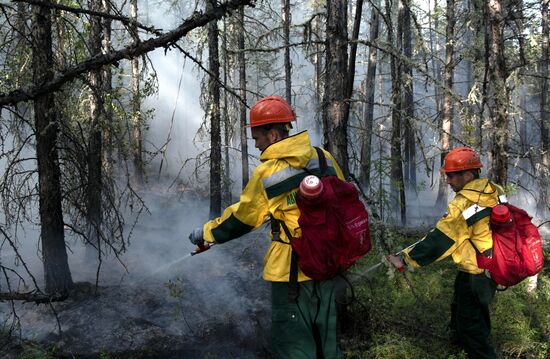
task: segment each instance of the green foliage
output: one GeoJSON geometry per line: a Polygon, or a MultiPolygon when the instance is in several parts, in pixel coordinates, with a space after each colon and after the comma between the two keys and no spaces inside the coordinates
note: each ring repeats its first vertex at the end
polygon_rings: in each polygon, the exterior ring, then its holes
{"type": "MultiPolygon", "coordinates": [[[[412,271],[408,270],[404,273],[393,272],[386,264],[365,275],[365,271],[383,260],[384,251],[375,246],[371,253],[354,266],[349,276],[354,286],[357,299],[350,307],[351,314],[342,343],[346,358],[408,358],[412,359],[437,358],[467,358],[466,354],[457,346],[452,343],[447,327],[456,269],[451,259],[412,271]]],[[[528,293],[523,283],[498,293],[492,306],[492,340],[499,355],[503,358],[546,358],[550,356],[550,263],[546,252],[546,267],[539,277],[537,290],[532,294],[528,293]]],[[[391,238],[389,246],[395,252],[416,240],[386,229],[386,238],[391,238]]]]}
{"type": "Polygon", "coordinates": [[[55,346],[48,349],[34,344],[26,344],[22,352],[17,359],[53,359],[59,357],[57,356],[59,349],[55,346]]]}
{"type": "Polygon", "coordinates": [[[174,280],[169,280],[166,284],[165,282],[165,286],[169,291],[169,295],[174,298],[177,299],[183,299],[184,291],[182,279],[178,278],[174,280]]]}
{"type": "Polygon", "coordinates": [[[108,350],[104,349],[102,349],[99,354],[99,358],[102,359],[111,359],[111,355],[108,350]]]}

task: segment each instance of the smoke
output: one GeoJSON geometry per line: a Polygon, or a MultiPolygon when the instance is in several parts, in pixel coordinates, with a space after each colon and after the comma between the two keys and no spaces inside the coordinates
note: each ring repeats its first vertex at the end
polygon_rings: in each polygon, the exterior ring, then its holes
{"type": "MultiPolygon", "coordinates": [[[[198,343],[203,350],[226,357],[224,353],[247,348],[253,352],[267,348],[270,309],[269,298],[269,284],[261,279],[263,256],[269,244],[267,233],[263,228],[239,239],[215,246],[205,252],[192,256],[187,255],[195,249],[187,237],[193,228],[201,225],[207,220],[208,208],[206,201],[193,196],[150,192],[143,197],[149,206],[149,214],[143,216],[133,229],[130,245],[120,258],[124,266],[112,255],[102,258],[99,287],[95,288],[95,268],[91,268],[85,247],[77,240],[67,239],[71,248],[70,263],[76,288],[67,301],[54,304],[58,319],[48,306],[22,303],[15,303],[21,326],[21,334],[24,339],[52,343],[58,340],[57,318],[60,322],[64,343],[63,350],[82,355],[97,353],[98,348],[105,348],[112,354],[146,349],[163,353],[162,342],[178,343],[170,347],[181,355],[198,343]],[[251,343],[249,338],[258,338],[251,343]]],[[[7,320],[12,316],[9,304],[1,303],[0,320],[7,320]]],[[[255,355],[245,355],[245,357],[262,357],[255,355]]],[[[26,258],[33,253],[25,253],[26,258]]]]}

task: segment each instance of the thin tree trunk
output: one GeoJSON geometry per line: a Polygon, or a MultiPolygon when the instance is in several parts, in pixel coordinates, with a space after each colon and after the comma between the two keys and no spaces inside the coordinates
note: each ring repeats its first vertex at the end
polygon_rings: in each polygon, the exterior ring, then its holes
{"type": "Polygon", "coordinates": [[[281,0],[282,13],[283,21],[283,32],[284,54],[285,88],[285,98],[288,103],[292,105],[291,88],[292,90],[291,76],[291,72],[290,49],[289,45],[290,43],[290,27],[291,21],[290,4],[290,0],[281,0]]]}
{"type": "MultiPolygon", "coordinates": [[[[208,82],[208,94],[210,101],[208,113],[210,120],[210,211],[210,218],[214,218],[219,216],[221,212],[221,130],[220,107],[220,87],[218,81],[220,77],[220,68],[218,44],[219,40],[218,28],[217,21],[212,21],[207,25],[208,31],[208,56],[210,76],[208,82]]],[[[207,0],[207,10],[212,9],[215,5],[215,0],[207,0]]]]}
{"type": "Polygon", "coordinates": [[[402,19],[403,29],[402,33],[403,37],[403,55],[407,61],[403,65],[403,73],[405,78],[403,82],[403,111],[405,123],[405,135],[404,133],[405,147],[404,176],[406,185],[410,188],[412,193],[416,193],[416,148],[414,118],[413,72],[411,64],[413,60],[412,57],[412,36],[411,19],[410,0],[402,0],[402,12],[403,16],[402,19]]]}
{"type": "MultiPolygon", "coordinates": [[[[103,102],[104,104],[105,122],[103,136],[104,143],[103,150],[103,166],[108,177],[112,174],[113,154],[114,148],[112,138],[113,119],[112,98],[112,75],[111,66],[103,66],[102,79],[104,98],[103,102]]],[[[112,20],[105,17],[102,21],[103,36],[102,45],[102,53],[105,54],[111,52],[111,26],[112,20]]],[[[111,14],[111,4],[110,0],[102,0],[102,11],[107,14],[111,14]]]]}
{"type": "MultiPolygon", "coordinates": [[[[16,7],[17,13],[15,25],[15,29],[17,33],[17,42],[16,47],[18,52],[26,46],[24,45],[27,41],[28,34],[27,23],[29,16],[29,6],[22,2],[18,2],[16,7]]],[[[27,113],[28,107],[28,103],[24,102],[20,102],[16,104],[17,113],[23,116],[27,113]]],[[[15,87],[21,87],[22,83],[22,76],[15,76],[15,87]]],[[[20,70],[19,69],[20,65],[16,64],[14,67],[13,74],[20,70]]]]}
{"type": "MultiPolygon", "coordinates": [[[[442,167],[444,158],[451,148],[451,137],[453,114],[454,110],[451,93],[454,87],[454,53],[455,31],[456,20],[455,17],[455,0],[447,0],[446,19],[446,35],[445,58],[443,81],[445,87],[443,97],[441,112],[441,122],[440,137],[441,151],[440,164],[442,167]]],[[[446,179],[444,174],[440,174],[439,179],[439,189],[436,204],[436,208],[445,208],[447,200],[447,188],[446,179]]]]}
{"type": "Polygon", "coordinates": [[[492,156],[492,169],[491,178],[496,182],[504,185],[507,183],[508,153],[508,112],[509,96],[506,84],[507,73],[505,61],[503,32],[504,24],[501,0],[489,0],[487,3],[487,23],[489,27],[489,48],[488,59],[489,69],[488,78],[490,86],[489,111],[490,117],[493,121],[493,129],[491,154],[492,156]]]}
{"type": "MultiPolygon", "coordinates": [[[[392,201],[400,215],[402,225],[406,225],[406,204],[402,163],[401,144],[402,104],[402,95],[401,91],[402,75],[402,68],[401,59],[391,56],[390,64],[391,70],[391,81],[392,85],[391,94],[391,147],[390,151],[391,159],[391,193],[392,201]]],[[[388,44],[394,44],[393,26],[390,21],[388,24],[388,44]]],[[[391,13],[392,13],[390,1],[386,0],[387,19],[391,19],[391,13]]],[[[401,34],[398,29],[397,44],[397,50],[401,53],[401,34]]],[[[399,16],[398,23],[398,28],[402,29],[401,16],[399,16]]]]}
{"type": "Polygon", "coordinates": [[[240,116],[240,136],[241,150],[242,172],[242,188],[244,189],[249,180],[249,170],[248,147],[246,127],[247,121],[247,110],[246,106],[247,98],[246,61],[244,49],[245,47],[245,40],[244,35],[245,31],[244,20],[244,7],[237,9],[238,30],[239,29],[237,37],[238,53],[239,83],[241,101],[239,110],[240,116]]]}
{"type": "Polygon", "coordinates": [[[549,0],[542,0],[542,33],[541,56],[539,66],[541,94],[540,105],[541,152],[541,163],[539,175],[542,198],[538,203],[540,203],[539,209],[545,208],[548,212],[550,209],[550,199],[549,195],[550,177],[550,115],[548,89],[549,63],[549,47],[550,49],[548,16],[549,14],[549,0]]]}
{"type": "Polygon", "coordinates": [[[344,116],[344,122],[349,124],[349,118],[351,106],[351,101],[353,96],[353,92],[355,75],[355,67],[357,48],[357,41],[359,34],[362,15],[363,0],[357,0],[356,5],[355,17],[353,26],[350,49],[350,54],[348,64],[348,68],[346,84],[346,88],[344,116]]]}
{"type": "MultiPolygon", "coordinates": [[[[40,216],[42,251],[45,281],[45,289],[48,294],[55,295],[66,294],[73,286],[72,278],[69,267],[64,237],[64,224],[62,210],[62,194],[60,180],[60,171],[57,144],[59,131],[58,114],[56,109],[54,94],[50,93],[39,97],[34,101],[34,110],[36,133],[36,146],[38,170],[39,210],[40,216]]],[[[53,78],[52,26],[50,9],[40,6],[33,6],[32,36],[32,56],[33,82],[35,86],[39,86],[53,78]]]]}
{"type": "MultiPolygon", "coordinates": [[[[324,50],[322,45],[316,43],[313,45],[314,51],[315,87],[315,92],[314,94],[316,113],[314,128],[315,134],[319,137],[321,137],[323,125],[323,119],[324,107],[322,103],[324,96],[324,89],[323,74],[324,68],[323,64],[324,50]]],[[[318,16],[313,23],[313,34],[317,34],[321,32],[322,22],[318,16]]],[[[314,11],[320,11],[318,4],[314,11]]]]}
{"type": "MultiPolygon", "coordinates": [[[[134,168],[134,178],[137,185],[140,186],[144,184],[144,177],[142,139],[142,130],[143,120],[141,112],[140,76],[139,73],[139,61],[138,57],[133,57],[131,61],[131,90],[132,112],[132,152],[134,168]]],[[[137,0],[130,0],[130,18],[137,20],[138,14],[138,4],[137,0]]],[[[136,23],[131,23],[129,26],[130,33],[136,44],[139,40],[136,23]]]]}
{"type": "MultiPolygon", "coordinates": [[[[365,81],[365,104],[364,119],[365,133],[362,138],[361,151],[361,167],[360,182],[367,190],[370,186],[371,152],[372,135],[374,120],[375,83],[377,64],[377,58],[378,50],[374,47],[369,47],[369,53],[366,80],[365,81]]],[[[370,41],[374,42],[378,39],[379,27],[378,0],[371,9],[370,27],[369,36],[370,41]]]]}
{"type": "MultiPolygon", "coordinates": [[[[462,116],[462,130],[464,138],[468,138],[470,143],[476,147],[481,148],[481,135],[477,130],[479,127],[476,122],[480,120],[476,114],[475,104],[467,100],[463,105],[465,109],[466,116],[462,116]]],[[[471,91],[474,90],[474,69],[473,69],[475,60],[471,58],[463,58],[465,72],[466,90],[464,96],[468,97],[471,91]]],[[[483,32],[478,31],[479,27],[479,15],[476,15],[472,24],[465,26],[464,33],[464,43],[469,44],[473,44],[478,34],[483,32]]],[[[472,4],[472,0],[467,0],[465,12],[476,11],[476,7],[472,4]]]]}
{"type": "MultiPolygon", "coordinates": [[[[101,208],[102,186],[102,143],[101,116],[103,107],[101,93],[103,89],[101,73],[101,69],[95,69],[90,72],[89,78],[90,84],[90,129],[87,159],[88,175],[87,194],[87,213],[88,239],[99,251],[99,231],[102,220],[101,208]]],[[[101,52],[101,18],[92,15],[90,22],[90,34],[88,48],[89,46],[91,56],[98,56],[101,52]]],[[[101,0],[90,0],[88,4],[89,8],[94,11],[101,11],[102,7],[101,0]]]]}
{"type": "MultiPolygon", "coordinates": [[[[231,139],[231,133],[230,128],[231,124],[231,120],[228,104],[228,92],[224,90],[223,95],[224,117],[223,121],[224,125],[224,163],[223,186],[223,199],[224,205],[228,205],[232,203],[231,192],[231,176],[230,165],[229,150],[231,139]]],[[[224,26],[223,39],[223,48],[224,70],[223,83],[226,89],[229,86],[228,81],[229,66],[228,45],[228,36],[227,38],[228,28],[227,24],[228,20],[224,16],[223,22],[224,26]]]]}
{"type": "Polygon", "coordinates": [[[347,45],[348,41],[347,36],[347,0],[327,0],[326,63],[326,72],[325,91],[323,105],[323,113],[324,135],[325,148],[331,152],[340,166],[346,178],[349,176],[348,143],[348,139],[347,132],[348,124],[344,115],[345,114],[347,70],[347,45]]]}

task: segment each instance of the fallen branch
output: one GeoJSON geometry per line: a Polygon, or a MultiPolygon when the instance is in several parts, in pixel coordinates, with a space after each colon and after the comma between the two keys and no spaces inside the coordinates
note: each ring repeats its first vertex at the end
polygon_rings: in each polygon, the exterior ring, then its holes
{"type": "Polygon", "coordinates": [[[37,304],[41,304],[62,301],[66,300],[69,296],[67,294],[63,294],[49,295],[43,293],[33,292],[19,293],[21,292],[10,292],[6,293],[0,293],[0,302],[5,301],[17,301],[34,302],[37,304]]]}

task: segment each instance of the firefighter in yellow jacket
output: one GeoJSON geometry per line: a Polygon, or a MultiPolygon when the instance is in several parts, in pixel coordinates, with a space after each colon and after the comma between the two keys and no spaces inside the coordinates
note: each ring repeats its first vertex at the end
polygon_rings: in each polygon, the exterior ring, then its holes
{"type": "MultiPolygon", "coordinates": [[[[444,159],[444,164],[441,170],[446,176],[446,181],[457,195],[448,205],[447,213],[439,220],[434,228],[417,244],[403,251],[403,258],[408,265],[414,267],[424,266],[451,256],[458,267],[458,273],[455,280],[453,302],[451,306],[451,315],[450,328],[455,340],[467,353],[469,358],[497,358],[489,340],[491,326],[490,322],[489,305],[493,300],[497,285],[477,266],[476,253],[472,241],[480,252],[484,252],[492,248],[492,239],[489,223],[491,208],[498,204],[499,196],[504,196],[502,188],[485,179],[480,178],[481,163],[479,154],[470,148],[460,147],[449,152],[444,159]]],[[[399,258],[391,256],[390,260],[399,266],[399,258]]]]}
{"type": "MultiPolygon", "coordinates": [[[[334,280],[314,281],[298,270],[298,297],[289,301],[289,278],[291,263],[291,248],[289,240],[276,221],[284,221],[292,234],[298,228],[299,210],[295,201],[299,183],[309,172],[320,173],[318,157],[306,131],[290,136],[291,122],[297,119],[292,108],[282,97],[274,96],[261,98],[250,110],[250,126],[255,145],[261,152],[260,160],[261,164],[255,169],[238,202],[225,209],[220,217],[208,222],[202,227],[194,230],[189,237],[193,244],[200,245],[206,243],[223,243],[243,235],[259,227],[269,219],[272,220],[271,244],[264,258],[263,279],[272,282],[272,345],[275,358],[294,359],[339,358],[341,354],[338,347],[336,337],[336,311],[334,295],[334,280]]],[[[332,156],[325,151],[328,166],[327,173],[343,178],[342,172],[332,156]]]]}

